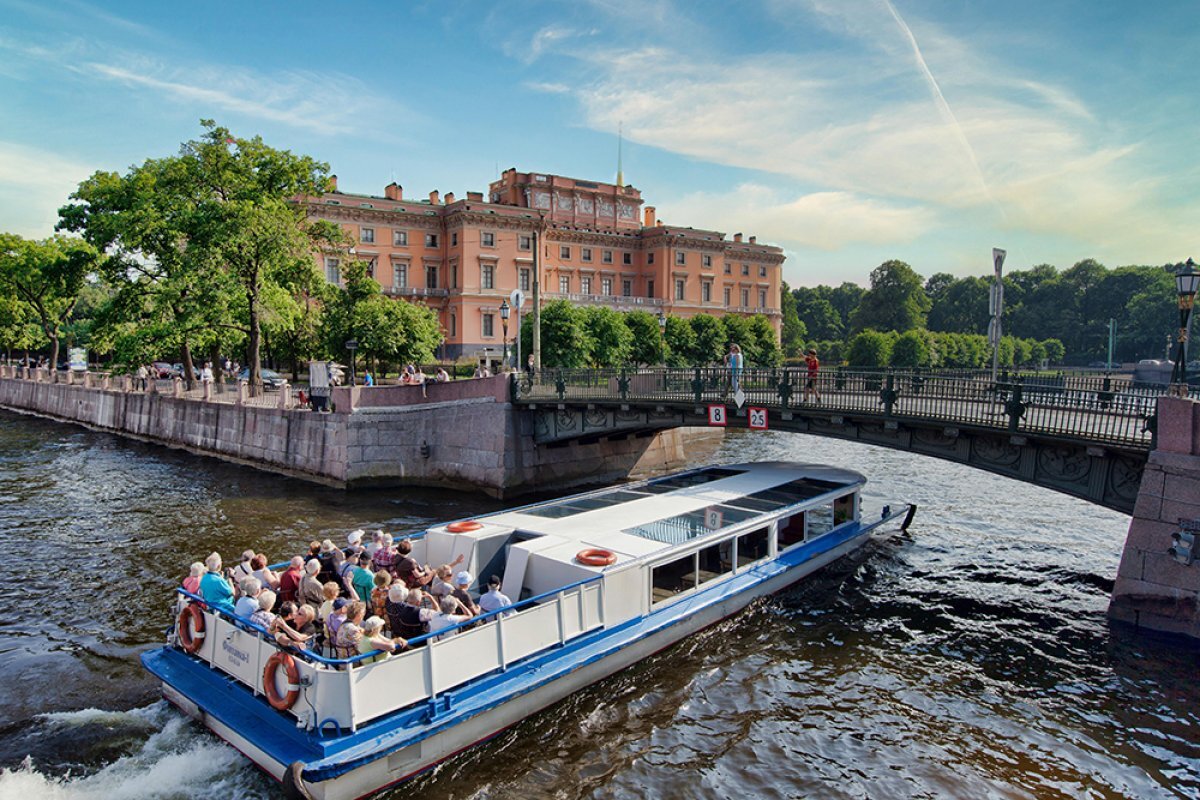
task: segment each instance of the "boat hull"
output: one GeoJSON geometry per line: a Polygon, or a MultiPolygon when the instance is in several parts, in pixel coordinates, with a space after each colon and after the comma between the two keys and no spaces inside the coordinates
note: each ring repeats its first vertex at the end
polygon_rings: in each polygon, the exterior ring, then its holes
{"type": "MultiPolygon", "coordinates": [[[[370,795],[411,778],[466,749],[483,742],[545,708],[594,683],[604,679],[740,611],[758,599],[780,591],[833,562],[858,550],[870,537],[872,525],[835,546],[736,593],[726,594],[623,646],[618,647],[555,678],[393,752],[381,752],[379,757],[323,780],[306,775],[302,786],[308,795],[319,800],[350,800],[370,795]]],[[[204,724],[276,779],[282,780],[291,765],[278,761],[237,730],[202,709],[195,698],[188,698],[164,681],[164,697],[204,724]]]]}

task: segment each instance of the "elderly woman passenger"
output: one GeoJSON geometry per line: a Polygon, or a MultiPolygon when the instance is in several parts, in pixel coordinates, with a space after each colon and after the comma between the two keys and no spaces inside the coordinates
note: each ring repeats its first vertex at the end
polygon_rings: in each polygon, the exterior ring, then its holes
{"type": "Polygon", "coordinates": [[[199,594],[210,608],[223,611],[229,614],[234,614],[233,591],[228,581],[221,575],[222,563],[221,557],[218,553],[214,552],[207,557],[205,562],[207,570],[201,579],[199,587],[199,594]]]}
{"type": "Polygon", "coordinates": [[[201,562],[193,562],[190,567],[189,576],[184,579],[182,583],[182,588],[186,591],[194,595],[199,594],[200,581],[205,572],[205,565],[201,562]]]}
{"type": "Polygon", "coordinates": [[[293,647],[299,649],[306,649],[310,637],[302,633],[292,625],[297,621],[297,607],[294,602],[288,601],[282,604],[280,611],[273,621],[272,627],[268,629],[275,637],[277,643],[283,647],[293,647]]]}
{"type": "Polygon", "coordinates": [[[276,599],[276,594],[269,589],[261,591],[257,598],[258,608],[250,617],[250,622],[255,625],[269,631],[274,623],[276,615],[272,612],[276,599]]]}
{"type": "Polygon", "coordinates": [[[262,591],[261,583],[255,577],[244,577],[239,584],[241,595],[235,605],[235,615],[242,617],[249,618],[259,609],[258,598],[262,591]]]}
{"type": "Polygon", "coordinates": [[[318,577],[321,570],[321,563],[316,559],[309,559],[305,565],[305,573],[300,582],[298,596],[300,604],[310,605],[315,609],[319,608],[323,601],[323,586],[318,577]]]}
{"type": "MultiPolygon", "coordinates": [[[[438,632],[470,620],[472,616],[454,596],[447,596],[441,599],[439,612],[433,616],[428,625],[431,634],[438,632]]],[[[459,631],[455,630],[434,637],[435,642],[454,635],[459,631]]]]}
{"type": "Polygon", "coordinates": [[[379,655],[370,659],[366,659],[361,663],[371,663],[385,659],[389,653],[406,650],[408,646],[406,641],[402,638],[393,639],[382,635],[384,620],[377,616],[371,616],[364,621],[356,646],[357,652],[363,655],[377,651],[384,651],[379,655]]]}
{"type": "Polygon", "coordinates": [[[271,589],[273,591],[278,591],[280,580],[279,576],[268,566],[266,557],[262,554],[258,554],[252,559],[251,564],[253,571],[253,576],[258,579],[263,587],[271,589]]]}

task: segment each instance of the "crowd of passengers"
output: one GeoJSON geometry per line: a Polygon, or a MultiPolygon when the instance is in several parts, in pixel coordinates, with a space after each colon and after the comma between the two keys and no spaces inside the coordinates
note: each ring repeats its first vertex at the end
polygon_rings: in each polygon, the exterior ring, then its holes
{"type": "Polygon", "coordinates": [[[247,549],[237,565],[225,570],[219,553],[211,553],[204,563],[193,563],[182,589],[203,599],[206,606],[241,618],[267,631],[281,647],[313,651],[336,659],[369,654],[372,662],[409,648],[409,640],[430,633],[435,641],[459,632],[447,629],[513,605],[502,591],[499,576],[489,578],[488,591],[475,600],[467,590],[474,577],[467,571],[454,572],[465,557],[435,568],[420,564],[412,555],[412,542],[406,538],[394,543],[392,536],[379,530],[365,546],[361,529],[349,534],[346,548],[337,547],[331,540],[311,543],[307,555],[293,557],[283,572],[271,570],[264,555],[247,549]]]}

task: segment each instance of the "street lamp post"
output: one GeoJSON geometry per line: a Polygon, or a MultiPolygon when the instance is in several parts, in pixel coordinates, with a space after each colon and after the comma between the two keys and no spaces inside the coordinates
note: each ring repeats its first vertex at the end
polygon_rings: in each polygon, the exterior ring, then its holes
{"type": "Polygon", "coordinates": [[[658,313],[657,318],[660,331],[660,341],[662,345],[662,351],[664,363],[666,359],[666,348],[665,335],[667,320],[665,313],[661,310],[658,313]]]}
{"type": "Polygon", "coordinates": [[[508,368],[508,344],[507,331],[510,312],[510,306],[506,299],[500,304],[499,311],[502,322],[503,360],[504,367],[508,368]]]}
{"type": "Polygon", "coordinates": [[[1179,312],[1180,317],[1175,364],[1172,376],[1172,393],[1180,397],[1186,397],[1188,389],[1186,371],[1186,345],[1188,337],[1189,319],[1197,292],[1200,287],[1200,272],[1197,272],[1195,262],[1191,258],[1177,268],[1176,279],[1179,312]]]}
{"type": "Polygon", "coordinates": [[[350,354],[350,386],[356,386],[355,369],[355,365],[356,357],[355,352],[358,347],[358,342],[354,339],[349,339],[344,344],[345,348],[350,354]]]}

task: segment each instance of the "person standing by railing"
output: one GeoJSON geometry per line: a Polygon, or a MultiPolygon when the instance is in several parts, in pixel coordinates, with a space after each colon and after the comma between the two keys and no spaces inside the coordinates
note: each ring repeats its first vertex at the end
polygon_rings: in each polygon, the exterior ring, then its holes
{"type": "Polygon", "coordinates": [[[729,352],[726,357],[725,360],[730,373],[730,381],[731,391],[735,394],[740,391],[740,380],[742,371],[744,364],[744,358],[740,346],[736,344],[731,344],[729,352]]]}
{"type": "Polygon", "coordinates": [[[802,402],[808,402],[810,393],[818,403],[821,399],[820,394],[816,387],[816,383],[820,365],[820,363],[815,349],[809,349],[805,357],[806,368],[807,372],[806,381],[803,393],[802,402]]]}

